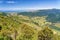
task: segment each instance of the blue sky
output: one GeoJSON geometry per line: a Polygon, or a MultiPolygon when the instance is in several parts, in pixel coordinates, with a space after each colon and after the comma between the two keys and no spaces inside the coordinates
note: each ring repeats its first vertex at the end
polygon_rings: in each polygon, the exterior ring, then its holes
{"type": "Polygon", "coordinates": [[[60,6],[59,7],[60,3],[60,0],[0,0],[0,10],[34,10],[43,9],[47,9],[58,8],[59,10],[60,6]]]}

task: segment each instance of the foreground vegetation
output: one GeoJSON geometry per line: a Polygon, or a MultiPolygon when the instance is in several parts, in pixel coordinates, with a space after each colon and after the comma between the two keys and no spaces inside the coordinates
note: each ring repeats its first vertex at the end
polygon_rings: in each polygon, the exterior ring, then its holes
{"type": "Polygon", "coordinates": [[[57,22],[53,22],[49,21],[46,20],[47,16],[39,16],[41,17],[37,16],[33,17],[25,16],[19,14],[13,13],[9,14],[5,13],[7,14],[1,12],[0,15],[0,40],[60,40],[60,34],[59,30],[60,32],[59,22],[57,25],[57,22]]]}

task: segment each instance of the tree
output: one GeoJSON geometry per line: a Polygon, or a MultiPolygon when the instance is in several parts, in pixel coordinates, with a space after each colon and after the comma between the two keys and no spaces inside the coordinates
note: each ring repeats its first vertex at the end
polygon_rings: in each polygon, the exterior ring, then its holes
{"type": "Polygon", "coordinates": [[[21,29],[22,33],[19,39],[20,40],[33,40],[35,31],[33,30],[35,29],[25,24],[21,27],[21,29]]]}
{"type": "Polygon", "coordinates": [[[38,32],[38,40],[53,40],[53,33],[51,29],[47,27],[46,28],[38,32]]]}

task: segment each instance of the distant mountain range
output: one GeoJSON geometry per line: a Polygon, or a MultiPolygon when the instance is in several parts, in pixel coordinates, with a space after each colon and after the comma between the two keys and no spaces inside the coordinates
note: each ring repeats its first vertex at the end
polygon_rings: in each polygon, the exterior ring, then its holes
{"type": "Polygon", "coordinates": [[[52,12],[56,11],[60,11],[60,9],[43,9],[39,10],[0,10],[0,12],[29,12],[40,11],[54,11],[52,12]]]}
{"type": "Polygon", "coordinates": [[[28,12],[21,12],[17,14],[19,15],[30,16],[30,17],[41,16],[48,16],[46,19],[51,22],[58,22],[56,21],[60,22],[60,9],[47,9],[43,10],[39,10],[31,12],[32,11],[28,12]]]}
{"type": "Polygon", "coordinates": [[[13,12],[17,13],[18,15],[24,15],[24,16],[35,17],[35,16],[48,16],[46,19],[51,22],[60,22],[60,9],[44,9],[44,10],[35,10],[35,11],[24,11],[24,10],[20,10],[20,11],[18,10],[18,11],[13,11],[11,10],[11,11],[0,11],[0,12],[4,12],[3,14],[4,14],[4,15],[10,12],[12,13],[13,12]],[[6,13],[5,12],[6,12],[6,13]],[[5,13],[5,14],[4,13],[5,13]]]}
{"type": "Polygon", "coordinates": [[[0,10],[0,12],[25,12],[25,10],[0,10]]]}
{"type": "Polygon", "coordinates": [[[38,10],[26,12],[27,11],[18,13],[19,14],[30,16],[44,16],[50,14],[60,14],[60,9],[46,9],[42,10],[38,10]]]}

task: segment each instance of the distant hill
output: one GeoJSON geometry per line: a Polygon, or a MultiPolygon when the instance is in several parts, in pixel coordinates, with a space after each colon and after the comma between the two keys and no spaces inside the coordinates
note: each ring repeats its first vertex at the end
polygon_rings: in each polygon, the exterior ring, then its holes
{"type": "Polygon", "coordinates": [[[12,14],[13,13],[17,13],[17,15],[22,15],[32,17],[40,16],[38,17],[43,16],[47,16],[46,20],[50,21],[48,22],[54,22],[52,23],[56,22],[60,22],[60,9],[42,9],[44,10],[40,10],[30,11],[26,11],[22,10],[14,11],[10,10],[12,11],[7,10],[9,11],[1,11],[4,15],[8,15],[6,14],[11,13],[12,14]]]}
{"type": "Polygon", "coordinates": [[[17,14],[20,14],[28,16],[43,16],[51,14],[60,14],[60,9],[46,9],[42,10],[38,10],[31,12],[33,11],[27,12],[23,12],[17,14]]]}
{"type": "Polygon", "coordinates": [[[57,22],[58,21],[59,23],[60,19],[60,9],[46,9],[44,10],[39,10],[31,12],[32,11],[28,12],[21,12],[17,14],[19,15],[30,16],[30,17],[41,16],[48,16],[46,19],[51,22],[57,22]]]}

